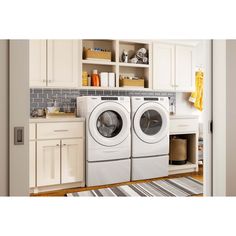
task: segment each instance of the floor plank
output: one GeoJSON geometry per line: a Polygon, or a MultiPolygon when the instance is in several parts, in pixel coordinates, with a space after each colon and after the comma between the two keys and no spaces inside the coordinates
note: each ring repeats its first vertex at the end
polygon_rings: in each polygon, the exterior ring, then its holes
{"type": "MultiPolygon", "coordinates": [[[[121,183],[117,184],[107,185],[92,187],[83,187],[79,188],[67,189],[49,192],[47,192],[36,194],[31,194],[31,196],[35,196],[54,197],[62,197],[66,195],[68,193],[83,191],[88,190],[92,190],[102,188],[117,186],[136,183],[147,182],[151,180],[140,180],[138,181],[134,181],[121,183]]],[[[199,166],[199,170],[198,172],[194,172],[181,174],[172,175],[167,177],[152,179],[153,180],[157,180],[173,178],[179,177],[190,176],[195,179],[199,181],[203,182],[203,167],[201,166],[199,166]]],[[[202,194],[200,195],[195,195],[198,197],[204,196],[202,194]]]]}

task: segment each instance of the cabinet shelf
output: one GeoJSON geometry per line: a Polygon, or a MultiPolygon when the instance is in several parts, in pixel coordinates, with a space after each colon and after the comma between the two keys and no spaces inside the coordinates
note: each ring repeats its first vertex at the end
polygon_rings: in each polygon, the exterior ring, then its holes
{"type": "Polygon", "coordinates": [[[130,67],[145,68],[149,68],[149,64],[141,64],[127,63],[120,62],[119,65],[119,66],[126,67],[130,67]]]}
{"type": "Polygon", "coordinates": [[[84,90],[117,90],[121,91],[119,90],[126,91],[124,90],[131,91],[129,90],[140,91],[154,91],[150,88],[142,88],[132,87],[134,88],[130,87],[102,87],[88,86],[84,86],[79,89],[84,90]]]}
{"type": "Polygon", "coordinates": [[[96,65],[109,65],[114,66],[117,64],[115,62],[111,62],[104,60],[89,60],[83,59],[82,62],[83,64],[96,65]]]}
{"type": "Polygon", "coordinates": [[[169,171],[184,170],[189,169],[196,168],[196,164],[194,164],[188,161],[186,164],[182,165],[169,165],[169,171]]]}

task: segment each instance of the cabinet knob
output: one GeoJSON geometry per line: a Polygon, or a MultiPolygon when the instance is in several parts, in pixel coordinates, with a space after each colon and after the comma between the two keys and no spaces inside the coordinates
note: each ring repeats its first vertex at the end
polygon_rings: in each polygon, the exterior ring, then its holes
{"type": "Polygon", "coordinates": [[[66,146],[66,144],[63,144],[63,146],[66,146]]]}
{"type": "Polygon", "coordinates": [[[55,145],[58,146],[60,146],[60,144],[55,145]]]}

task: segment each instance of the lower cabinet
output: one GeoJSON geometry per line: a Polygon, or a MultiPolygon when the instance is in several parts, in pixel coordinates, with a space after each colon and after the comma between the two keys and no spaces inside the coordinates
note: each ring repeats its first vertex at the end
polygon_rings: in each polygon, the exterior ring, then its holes
{"type": "Polygon", "coordinates": [[[29,177],[30,181],[29,182],[30,188],[34,188],[36,185],[36,162],[35,164],[36,156],[36,149],[35,145],[36,147],[36,142],[34,141],[30,141],[29,148],[29,177]]]}
{"type": "Polygon", "coordinates": [[[38,141],[37,144],[37,187],[44,186],[60,184],[60,140],[48,140],[46,141],[38,141]]]}
{"type": "Polygon", "coordinates": [[[35,137],[32,137],[30,143],[30,160],[29,164],[30,168],[30,184],[31,192],[39,192],[76,187],[80,187],[84,186],[85,178],[84,165],[85,167],[84,132],[84,122],[58,122],[46,123],[42,122],[34,126],[35,132],[35,137]],[[42,130],[47,131],[46,136],[41,136],[42,130]],[[63,129],[58,129],[58,127],[63,127],[63,129]],[[76,130],[76,132],[72,131],[76,130]]]}
{"type": "Polygon", "coordinates": [[[65,183],[78,182],[83,181],[84,171],[83,172],[84,160],[83,139],[69,139],[67,140],[62,140],[61,143],[61,149],[62,147],[61,154],[61,183],[65,183]]]}

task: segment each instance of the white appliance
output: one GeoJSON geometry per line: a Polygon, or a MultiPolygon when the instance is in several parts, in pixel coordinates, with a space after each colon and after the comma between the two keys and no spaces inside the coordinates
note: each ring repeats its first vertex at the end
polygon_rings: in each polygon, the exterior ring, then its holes
{"type": "Polygon", "coordinates": [[[130,119],[130,97],[111,97],[90,96],[86,97],[77,97],[77,115],[81,116],[86,118],[86,186],[94,186],[130,181],[131,167],[131,137],[130,128],[131,124],[130,119]]]}
{"type": "Polygon", "coordinates": [[[169,99],[166,97],[132,97],[131,101],[132,113],[132,172],[131,179],[133,180],[155,178],[168,175],[169,149],[169,99]]]}

